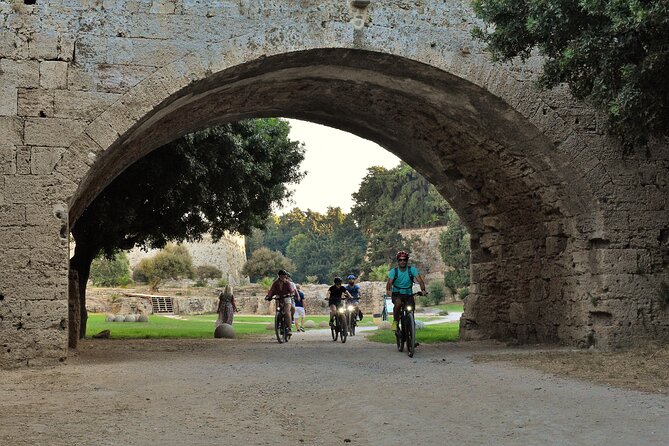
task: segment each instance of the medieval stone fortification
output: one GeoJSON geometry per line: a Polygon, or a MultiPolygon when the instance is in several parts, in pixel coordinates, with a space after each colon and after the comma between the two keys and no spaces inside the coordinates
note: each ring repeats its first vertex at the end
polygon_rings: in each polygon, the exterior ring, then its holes
{"type": "MultiPolygon", "coordinates": [[[[211,265],[219,268],[222,272],[222,277],[228,281],[232,285],[241,285],[250,283],[248,277],[243,275],[241,271],[246,261],[245,238],[242,236],[227,234],[214,244],[210,235],[206,234],[200,242],[185,242],[184,244],[188,249],[192,257],[194,266],[205,265],[211,265]]],[[[141,259],[153,256],[160,250],[151,249],[147,251],[137,248],[128,253],[131,267],[136,266],[141,259]]]]}
{"type": "Polygon", "coordinates": [[[57,362],[68,355],[68,229],[98,192],[130,164],[176,137],[212,124],[252,117],[282,116],[308,120],[354,133],[383,145],[430,180],[454,208],[471,233],[472,285],[461,323],[461,339],[490,338],[561,343],[578,346],[618,347],[669,339],[669,237],[669,148],[661,142],[625,155],[617,141],[607,136],[602,118],[563,89],[539,92],[535,83],[542,61],[534,57],[525,64],[493,64],[470,32],[477,23],[467,0],[275,1],[122,0],[36,1],[34,5],[0,0],[0,271],[0,368],[57,362]]]}

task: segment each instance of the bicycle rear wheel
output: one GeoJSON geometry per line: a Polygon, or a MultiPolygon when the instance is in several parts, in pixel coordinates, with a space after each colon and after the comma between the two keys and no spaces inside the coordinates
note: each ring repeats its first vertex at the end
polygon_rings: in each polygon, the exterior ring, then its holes
{"type": "Polygon", "coordinates": [[[275,314],[275,333],[277,340],[279,343],[283,343],[284,323],[283,315],[280,311],[275,314]]]}
{"type": "Polygon", "coordinates": [[[401,319],[395,332],[397,348],[399,352],[403,352],[404,348],[404,338],[403,331],[404,325],[401,319]]]}
{"type": "Polygon", "coordinates": [[[413,357],[415,352],[415,342],[416,344],[415,335],[415,326],[414,315],[411,313],[409,313],[406,318],[407,323],[406,332],[407,354],[408,352],[409,357],[413,357]]]}
{"type": "Polygon", "coordinates": [[[345,343],[347,338],[348,332],[347,323],[345,315],[341,315],[339,318],[341,323],[340,326],[340,339],[342,343],[345,343]]]}

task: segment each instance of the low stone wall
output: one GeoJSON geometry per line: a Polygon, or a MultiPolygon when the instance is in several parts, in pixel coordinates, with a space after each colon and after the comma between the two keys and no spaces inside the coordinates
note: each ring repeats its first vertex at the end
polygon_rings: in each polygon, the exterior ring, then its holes
{"type": "MultiPolygon", "coordinates": [[[[151,314],[153,311],[150,298],[137,296],[147,291],[124,289],[102,288],[88,288],[87,293],[87,308],[89,312],[119,314],[151,314]]],[[[215,288],[189,288],[185,290],[167,289],[153,294],[173,298],[173,308],[175,314],[196,314],[215,313],[218,301],[218,294],[223,290],[215,288]],[[186,297],[178,294],[189,293],[186,297]]],[[[233,289],[236,301],[241,313],[266,315],[274,313],[274,304],[264,300],[267,290],[259,285],[253,284],[233,289]]],[[[383,295],[385,291],[385,282],[361,282],[360,303],[361,310],[366,314],[380,313],[383,305],[383,295]]],[[[302,290],[305,294],[306,310],[308,314],[328,314],[328,307],[325,299],[329,285],[302,285],[302,290]]]]}

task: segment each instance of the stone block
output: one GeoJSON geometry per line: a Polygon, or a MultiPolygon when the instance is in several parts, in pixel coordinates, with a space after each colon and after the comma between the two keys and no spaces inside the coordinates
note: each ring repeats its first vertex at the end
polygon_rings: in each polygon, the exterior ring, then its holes
{"type": "Polygon", "coordinates": [[[150,13],[155,14],[174,14],[176,6],[175,0],[153,0],[151,6],[150,13]]]}
{"type": "Polygon", "coordinates": [[[76,157],[89,166],[93,164],[99,153],[103,150],[98,143],[96,143],[88,134],[83,134],[71,145],[69,149],[76,157]]]}
{"type": "MultiPolygon", "coordinates": [[[[68,197],[72,195],[74,188],[72,184],[57,176],[53,175],[19,175],[7,177],[5,181],[6,192],[10,198],[12,203],[21,204],[38,203],[46,205],[46,203],[64,203],[68,197]]],[[[47,209],[51,206],[45,206],[47,209]]]]}
{"type": "MultiPolygon", "coordinates": [[[[92,71],[83,67],[73,66],[68,67],[68,90],[73,91],[95,91],[97,88],[99,83],[96,71],[92,71]]],[[[108,89],[102,88],[103,91],[108,89]]]]}
{"type": "MultiPolygon", "coordinates": [[[[0,207],[0,223],[1,227],[12,226],[18,226],[26,224],[26,213],[25,206],[21,205],[12,206],[4,205],[0,207]]],[[[8,254],[4,251],[3,254],[0,258],[0,272],[6,268],[2,268],[3,262],[2,258],[8,254]]],[[[1,242],[0,246],[2,246],[1,242]]]]}
{"type": "Polygon", "coordinates": [[[19,116],[40,117],[54,117],[54,101],[55,93],[53,90],[33,89],[18,89],[18,102],[17,113],[19,116]]]}
{"type": "Polygon", "coordinates": [[[30,146],[18,146],[16,152],[16,166],[17,174],[22,175],[26,175],[30,174],[30,163],[31,151],[30,146]]]}
{"type": "Polygon", "coordinates": [[[124,93],[137,85],[153,73],[156,68],[140,65],[123,65],[101,64],[96,67],[97,78],[96,83],[97,89],[112,93],[124,93]]]}
{"type": "Polygon", "coordinates": [[[31,58],[40,60],[57,59],[59,55],[58,46],[59,48],[59,37],[57,32],[49,30],[43,29],[39,32],[33,33],[29,42],[29,53],[31,58]]]}
{"type": "Polygon", "coordinates": [[[122,98],[122,102],[127,108],[129,114],[136,119],[140,119],[153,110],[159,104],[169,96],[160,80],[158,79],[149,78],[141,83],[134,89],[122,98]]]}
{"type": "Polygon", "coordinates": [[[11,86],[27,88],[37,88],[39,85],[39,62],[35,61],[17,61],[6,59],[0,59],[0,85],[7,87],[11,86]]]}
{"type": "Polygon", "coordinates": [[[100,92],[74,91],[63,90],[55,92],[54,101],[54,117],[81,120],[89,122],[93,121],[121,96],[120,95],[100,92]]]}
{"type": "Polygon", "coordinates": [[[0,86],[0,116],[16,116],[18,108],[17,109],[18,99],[18,88],[11,86],[0,86]]]}
{"type": "Polygon", "coordinates": [[[8,145],[0,144],[0,174],[8,174],[12,175],[17,173],[16,165],[16,157],[17,151],[16,146],[12,145],[8,145]]]}
{"type": "Polygon", "coordinates": [[[31,173],[35,175],[48,175],[52,174],[57,163],[61,160],[63,155],[67,150],[63,148],[53,147],[32,147],[31,152],[31,173]]]}
{"type": "Polygon", "coordinates": [[[17,117],[12,117],[0,116],[0,133],[2,140],[0,143],[4,145],[23,145],[23,120],[17,117]]]}
{"type": "Polygon", "coordinates": [[[120,136],[107,122],[102,119],[97,119],[88,126],[85,133],[98,145],[105,150],[112,145],[120,136]]]}
{"type": "Polygon", "coordinates": [[[86,127],[86,123],[80,120],[56,118],[27,118],[25,125],[25,144],[38,146],[59,147],[67,147],[83,132],[86,127]]]}
{"type": "Polygon", "coordinates": [[[66,89],[68,85],[67,75],[68,73],[68,63],[63,61],[53,61],[42,61],[40,64],[40,87],[46,89],[66,89]]]}
{"type": "Polygon", "coordinates": [[[60,300],[26,300],[23,310],[22,317],[26,329],[67,329],[68,311],[68,303],[66,299],[60,300]]]}

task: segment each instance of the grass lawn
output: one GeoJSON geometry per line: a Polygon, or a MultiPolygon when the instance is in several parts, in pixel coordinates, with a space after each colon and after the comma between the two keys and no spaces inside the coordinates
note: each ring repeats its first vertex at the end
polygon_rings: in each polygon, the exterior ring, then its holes
{"type": "MultiPolygon", "coordinates": [[[[459,340],[459,323],[445,323],[441,324],[428,325],[421,329],[416,331],[416,342],[430,344],[428,343],[451,342],[459,340]]],[[[395,335],[393,331],[389,330],[378,330],[366,338],[375,342],[394,344],[396,343],[395,335]]]]}
{"type": "MultiPolygon", "coordinates": [[[[144,339],[175,338],[213,338],[214,325],[216,314],[195,315],[183,316],[179,319],[156,315],[150,315],[148,323],[114,322],[105,322],[105,314],[89,314],[87,325],[87,339],[103,330],[110,330],[112,339],[144,339]]],[[[274,316],[266,315],[236,315],[233,322],[237,336],[242,337],[265,334],[273,332],[266,329],[266,324],[274,322],[274,316]]],[[[322,315],[307,316],[304,320],[313,320],[317,325],[322,321],[328,322],[330,316],[322,315]]],[[[371,317],[365,316],[364,320],[359,322],[359,326],[370,326],[374,325],[371,317]]]]}

